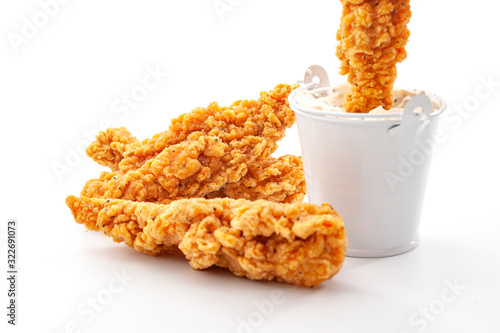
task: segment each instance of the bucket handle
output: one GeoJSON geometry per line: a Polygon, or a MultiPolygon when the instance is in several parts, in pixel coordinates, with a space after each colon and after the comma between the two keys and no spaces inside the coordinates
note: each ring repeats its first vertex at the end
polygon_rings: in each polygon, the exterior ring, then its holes
{"type": "Polygon", "coordinates": [[[432,106],[431,100],[427,95],[415,95],[407,104],[404,109],[402,117],[401,124],[389,128],[388,133],[389,139],[394,147],[401,152],[412,150],[415,142],[417,142],[422,135],[424,130],[431,121],[431,117],[430,117],[432,106]],[[419,113],[414,111],[418,108],[422,109],[419,113]]]}
{"type": "Polygon", "coordinates": [[[310,85],[306,88],[308,89],[317,88],[330,87],[329,79],[326,70],[322,67],[318,65],[311,65],[306,71],[304,75],[304,82],[306,85],[310,85]],[[313,80],[317,77],[319,80],[319,82],[313,80]]]}

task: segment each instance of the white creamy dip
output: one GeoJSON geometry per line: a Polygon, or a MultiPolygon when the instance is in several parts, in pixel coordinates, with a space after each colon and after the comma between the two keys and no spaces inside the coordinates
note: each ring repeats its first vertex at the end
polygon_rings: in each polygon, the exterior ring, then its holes
{"type": "MultiPolygon", "coordinates": [[[[345,96],[351,89],[351,85],[348,83],[344,83],[334,87],[319,88],[310,90],[304,89],[297,92],[295,96],[295,102],[302,106],[325,111],[345,112],[344,106],[345,96]]],[[[370,111],[371,114],[378,113],[391,113],[402,112],[410,99],[416,95],[427,94],[422,90],[417,90],[393,89],[394,99],[394,103],[392,109],[386,110],[381,106],[380,106],[370,111]]],[[[431,99],[432,105],[432,111],[438,110],[441,106],[440,102],[431,95],[426,95],[431,99]]]]}

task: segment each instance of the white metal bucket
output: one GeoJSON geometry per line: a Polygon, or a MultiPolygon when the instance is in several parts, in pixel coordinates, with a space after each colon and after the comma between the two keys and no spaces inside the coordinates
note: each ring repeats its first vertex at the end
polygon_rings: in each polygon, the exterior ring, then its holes
{"type": "Polygon", "coordinates": [[[354,257],[380,257],[396,255],[412,250],[419,244],[419,223],[428,175],[433,143],[433,134],[437,126],[439,116],[446,108],[445,103],[436,96],[432,96],[441,103],[441,108],[431,113],[431,101],[426,95],[417,95],[408,103],[403,113],[385,114],[353,114],[342,112],[322,111],[301,106],[295,103],[294,99],[297,92],[308,87],[301,87],[292,92],[289,97],[290,107],[295,110],[301,145],[309,201],[318,204],[327,202],[333,206],[344,219],[348,242],[347,255],[354,257]],[[417,107],[421,107],[421,112],[414,112],[417,107]]]}

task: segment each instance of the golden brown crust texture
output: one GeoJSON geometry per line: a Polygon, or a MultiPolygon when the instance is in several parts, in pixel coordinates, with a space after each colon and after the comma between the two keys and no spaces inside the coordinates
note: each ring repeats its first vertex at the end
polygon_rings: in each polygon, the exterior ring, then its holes
{"type": "Polygon", "coordinates": [[[341,0],[343,8],[340,28],[337,33],[337,40],[341,42],[337,47],[336,55],[341,62],[340,73],[348,76],[348,82],[353,86],[351,91],[346,97],[345,107],[347,112],[361,112],[365,113],[379,106],[390,109],[393,104],[392,90],[397,74],[396,64],[404,60],[407,54],[405,49],[410,33],[407,26],[411,16],[409,0],[341,0]]]}
{"type": "Polygon", "coordinates": [[[236,101],[228,107],[220,107],[215,101],[205,108],[197,108],[172,120],[171,124],[168,130],[155,135],[151,138],[133,144],[128,147],[120,164],[120,170],[125,171],[139,168],[147,160],[155,156],[168,147],[179,143],[187,139],[193,132],[198,132],[204,135],[217,137],[224,142],[243,139],[244,137],[259,136],[265,138],[270,146],[269,154],[277,150],[276,142],[282,139],[286,130],[295,122],[295,114],[289,107],[288,94],[299,85],[278,84],[272,91],[260,93],[260,98],[256,100],[242,100],[236,101]]]}
{"type": "Polygon", "coordinates": [[[327,204],[320,206],[308,203],[280,204],[262,200],[251,202],[246,200],[220,199],[186,199],[178,200],[166,205],[111,199],[100,199],[69,196],[66,201],[78,223],[84,224],[89,230],[101,230],[104,234],[137,250],[152,255],[175,252],[179,248],[195,269],[204,269],[214,265],[227,268],[236,275],[256,280],[273,280],[283,281],[302,287],[316,286],[335,275],[340,269],[344,260],[347,241],[341,217],[327,204]]]}
{"type": "MultiPolygon", "coordinates": [[[[205,198],[216,198],[229,197],[235,199],[241,198],[251,200],[263,199],[278,202],[289,203],[302,201],[306,193],[306,189],[302,161],[301,157],[288,155],[277,158],[269,157],[257,163],[253,163],[249,165],[247,174],[238,181],[224,186],[218,190],[207,194],[205,198]]],[[[124,127],[118,129],[110,128],[104,132],[100,132],[97,139],[87,150],[94,152],[91,157],[100,164],[108,166],[117,172],[121,154],[113,154],[112,157],[102,158],[105,154],[124,141],[123,130],[130,134],[124,127]]],[[[87,183],[86,190],[82,195],[92,197],[100,197],[104,196],[105,183],[111,174],[116,177],[119,173],[103,173],[101,180],[92,179],[87,183]]],[[[153,195],[146,195],[150,201],[165,202],[171,200],[161,196],[163,191],[157,188],[154,193],[159,194],[158,199],[153,195]]],[[[135,200],[132,196],[128,200],[135,200]]]]}
{"type": "MultiPolygon", "coordinates": [[[[130,200],[167,203],[178,198],[206,197],[222,197],[227,196],[232,198],[265,199],[274,201],[291,202],[302,200],[305,194],[305,184],[301,158],[291,156],[275,159],[269,155],[277,149],[277,141],[284,136],[285,130],[293,124],[295,117],[288,105],[288,95],[297,85],[280,85],[270,92],[262,93],[259,99],[254,101],[238,101],[228,108],[220,108],[214,102],[207,108],[199,108],[173,121],[168,131],[156,135],[151,139],[127,145],[117,171],[102,173],[100,178],[88,181],[81,193],[82,197],[111,198],[130,200]]],[[[110,138],[117,137],[112,128],[105,133],[101,133],[97,141],[91,145],[92,151],[109,151],[107,147],[114,144],[110,138]]],[[[112,167],[116,164],[117,158],[110,158],[112,167]]]]}
{"type": "Polygon", "coordinates": [[[103,131],[98,134],[96,139],[86,150],[87,155],[100,164],[109,168],[114,171],[116,171],[120,168],[118,166],[122,159],[127,147],[131,144],[138,141],[125,127],[121,127],[119,128],[110,128],[105,131],[103,131]]]}

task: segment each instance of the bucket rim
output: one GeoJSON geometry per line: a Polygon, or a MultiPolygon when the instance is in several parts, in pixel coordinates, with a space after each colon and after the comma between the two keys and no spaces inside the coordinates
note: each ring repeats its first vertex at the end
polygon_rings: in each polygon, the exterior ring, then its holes
{"type": "MultiPolygon", "coordinates": [[[[289,104],[293,111],[307,117],[325,121],[333,122],[356,123],[362,123],[367,125],[388,124],[401,123],[403,112],[381,113],[374,114],[364,113],[352,113],[332,111],[325,111],[303,106],[296,103],[295,100],[295,95],[300,91],[307,88],[309,86],[301,86],[291,92],[288,98],[289,104]],[[366,120],[374,120],[372,121],[364,121],[366,120]]],[[[437,95],[430,93],[424,94],[436,100],[440,103],[440,108],[431,112],[431,118],[438,116],[447,108],[447,106],[443,99],[437,95]]]]}

